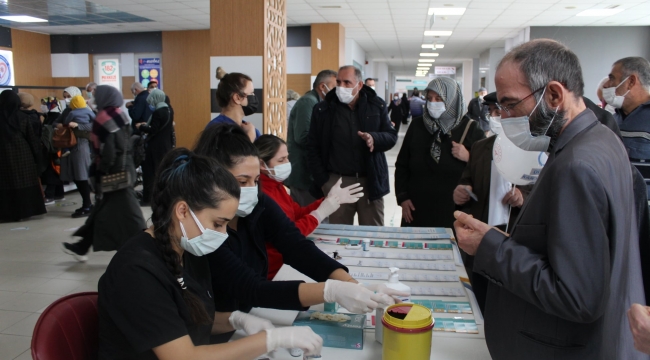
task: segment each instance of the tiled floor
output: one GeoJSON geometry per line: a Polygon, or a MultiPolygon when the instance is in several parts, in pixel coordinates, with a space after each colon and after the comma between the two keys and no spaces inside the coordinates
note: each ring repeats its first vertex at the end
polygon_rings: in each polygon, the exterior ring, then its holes
{"type": "MultiPolygon", "coordinates": [[[[85,219],[73,219],[69,216],[80,204],[80,196],[75,192],[65,194],[67,199],[49,207],[46,215],[15,223],[0,223],[0,359],[31,359],[30,345],[33,329],[42,311],[51,303],[62,296],[73,293],[97,290],[97,282],[115,252],[90,253],[88,263],[78,263],[69,255],[63,253],[60,247],[62,242],[77,241],[71,237],[72,232],[84,223],[85,219]]],[[[402,210],[397,206],[394,192],[384,197],[385,209],[385,222],[387,226],[398,226],[402,210]]],[[[389,167],[392,189],[394,178],[394,164],[407,126],[403,126],[396,146],[386,154],[389,167]]],[[[150,209],[142,209],[147,220],[151,213],[150,209]]]]}

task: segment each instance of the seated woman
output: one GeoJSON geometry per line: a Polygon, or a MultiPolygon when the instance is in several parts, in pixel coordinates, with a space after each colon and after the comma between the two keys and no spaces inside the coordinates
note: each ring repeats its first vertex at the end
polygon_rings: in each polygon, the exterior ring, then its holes
{"type": "Polygon", "coordinates": [[[237,211],[240,189],[232,175],[210,159],[198,156],[183,148],[171,151],[162,161],[152,201],[152,226],[132,238],[116,253],[99,282],[99,359],[254,359],[263,354],[278,348],[301,348],[308,354],[319,354],[323,340],[308,327],[274,328],[269,321],[238,312],[215,314],[208,260],[205,256],[219,248],[227,238],[226,227],[237,211]],[[250,336],[227,344],[208,345],[211,333],[227,332],[234,329],[243,330],[250,336]]]}
{"type": "Polygon", "coordinates": [[[205,128],[221,123],[232,124],[238,125],[246,132],[251,142],[258,138],[261,134],[254,125],[244,120],[244,117],[252,115],[256,113],[258,109],[259,103],[254,91],[254,86],[251,78],[245,74],[239,73],[227,73],[220,67],[218,67],[216,76],[219,82],[215,97],[220,108],[220,115],[211,120],[205,128]]]}
{"type": "Polygon", "coordinates": [[[317,248],[313,242],[306,239],[276,203],[258,190],[260,171],[258,152],[244,131],[237,125],[219,124],[208,128],[201,134],[195,150],[197,154],[211,157],[234,175],[241,187],[241,197],[236,215],[228,224],[229,238],[223,246],[208,256],[217,311],[249,311],[253,306],[279,309],[302,310],[309,306],[325,302],[336,302],[354,313],[370,312],[380,304],[394,304],[393,295],[401,296],[396,292],[383,286],[377,289],[360,286],[348,273],[347,268],[317,248]],[[273,245],[280,252],[286,263],[319,283],[304,283],[300,281],[267,281],[268,259],[265,243],[273,245]]]}
{"type": "MultiPolygon", "coordinates": [[[[283,181],[287,179],[291,172],[291,165],[288,150],[285,141],[273,135],[262,135],[254,143],[259,152],[261,171],[260,182],[263,192],[278,204],[290,220],[294,222],[301,234],[306,236],[312,233],[321,222],[340,207],[340,204],[353,203],[357,202],[359,198],[363,196],[362,189],[357,183],[344,188],[340,187],[341,183],[340,179],[329,192],[327,197],[316,201],[308,206],[302,207],[291,198],[283,185],[283,181]]],[[[269,280],[273,279],[283,264],[282,256],[271,244],[266,243],[267,252],[269,261],[269,269],[268,276],[269,280]]]]}

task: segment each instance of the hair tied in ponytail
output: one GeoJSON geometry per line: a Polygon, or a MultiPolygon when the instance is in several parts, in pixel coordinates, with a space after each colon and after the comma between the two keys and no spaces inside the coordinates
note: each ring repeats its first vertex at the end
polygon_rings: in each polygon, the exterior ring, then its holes
{"type": "Polygon", "coordinates": [[[178,277],[180,278],[177,278],[177,280],[180,286],[183,290],[186,290],[187,288],[184,282],[184,279],[182,277],[178,277]]]}

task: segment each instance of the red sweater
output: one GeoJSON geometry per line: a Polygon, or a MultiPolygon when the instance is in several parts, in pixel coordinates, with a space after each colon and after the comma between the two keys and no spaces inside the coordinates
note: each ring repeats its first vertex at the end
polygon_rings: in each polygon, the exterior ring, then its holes
{"type": "MultiPolygon", "coordinates": [[[[261,174],[260,181],[263,192],[277,203],[291,221],[292,220],[301,233],[306,236],[312,233],[319,224],[317,219],[310,213],[319,207],[323,199],[318,200],[306,207],[302,207],[293,200],[287,192],[283,184],[269,177],[265,174],[261,174]]],[[[270,244],[266,242],[267,253],[269,266],[268,275],[269,280],[273,279],[283,264],[283,259],[281,254],[270,244]]]]}

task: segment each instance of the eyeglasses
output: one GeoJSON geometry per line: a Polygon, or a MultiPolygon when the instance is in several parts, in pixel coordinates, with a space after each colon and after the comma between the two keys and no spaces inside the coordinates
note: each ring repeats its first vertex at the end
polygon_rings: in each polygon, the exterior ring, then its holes
{"type": "Polygon", "coordinates": [[[546,87],[546,85],[534,91],[530,94],[522,99],[510,105],[506,106],[496,103],[496,107],[497,106],[499,110],[504,111],[509,117],[510,115],[510,111],[511,111],[517,106],[521,103],[535,94],[542,90],[546,87]]]}

